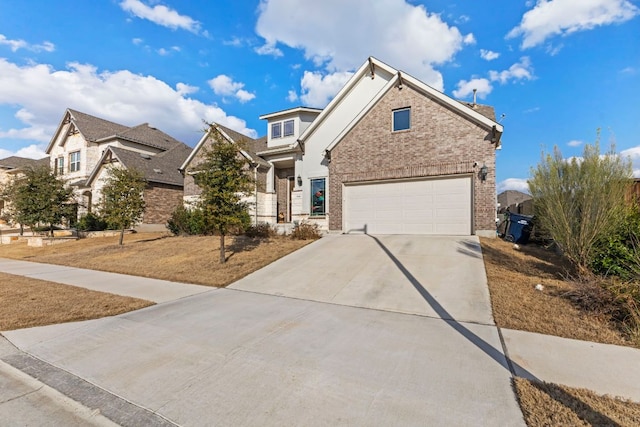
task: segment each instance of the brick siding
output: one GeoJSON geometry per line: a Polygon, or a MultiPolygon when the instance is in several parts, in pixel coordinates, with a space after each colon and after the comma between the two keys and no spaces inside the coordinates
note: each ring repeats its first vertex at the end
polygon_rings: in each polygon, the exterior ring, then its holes
{"type": "Polygon", "coordinates": [[[403,89],[392,88],[351,130],[332,151],[329,166],[330,230],[342,229],[342,188],[345,183],[405,178],[465,175],[472,177],[474,210],[473,214],[474,230],[494,230],[496,202],[495,189],[495,149],[490,140],[490,130],[484,129],[447,107],[425,96],[406,85],[403,89]],[[392,110],[411,106],[411,130],[392,132],[392,110]],[[484,163],[488,167],[489,173],[485,182],[481,182],[478,176],[479,169],[484,163]]]}
{"type": "Polygon", "coordinates": [[[166,223],[171,214],[177,207],[183,203],[183,187],[157,183],[149,183],[144,192],[144,198],[146,206],[142,222],[145,224],[162,224],[166,223]]]}

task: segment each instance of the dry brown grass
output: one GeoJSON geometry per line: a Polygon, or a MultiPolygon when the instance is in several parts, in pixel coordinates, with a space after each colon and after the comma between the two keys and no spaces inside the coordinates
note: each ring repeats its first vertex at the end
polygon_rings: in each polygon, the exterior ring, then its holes
{"type": "Polygon", "coordinates": [[[494,318],[499,327],[528,331],[568,338],[611,344],[633,346],[634,343],[626,339],[623,333],[615,325],[604,318],[582,310],[567,297],[567,292],[574,289],[575,284],[566,279],[569,266],[563,262],[562,258],[553,252],[532,244],[520,246],[520,250],[515,250],[513,244],[497,239],[481,239],[481,241],[491,298],[494,318]],[[534,288],[538,283],[544,286],[544,291],[539,291],[534,288]]]}
{"type": "Polygon", "coordinates": [[[535,381],[531,381],[516,377],[514,381],[518,397],[527,425],[531,427],[549,426],[640,426],[640,404],[622,399],[598,395],[591,391],[535,381]]]}
{"type": "Polygon", "coordinates": [[[9,330],[75,321],[79,321],[116,315],[149,306],[154,302],[89,290],[82,288],[18,276],[0,273],[0,330],[9,330]]]}
{"type": "Polygon", "coordinates": [[[186,237],[172,236],[167,233],[139,233],[125,236],[125,243],[122,247],[117,244],[118,237],[106,237],[86,239],[40,248],[32,248],[23,243],[0,245],[0,257],[71,266],[210,286],[223,287],[305,245],[310,242],[280,237],[267,240],[251,239],[243,236],[227,238],[227,262],[221,266],[219,262],[219,237],[195,236],[186,237]]]}

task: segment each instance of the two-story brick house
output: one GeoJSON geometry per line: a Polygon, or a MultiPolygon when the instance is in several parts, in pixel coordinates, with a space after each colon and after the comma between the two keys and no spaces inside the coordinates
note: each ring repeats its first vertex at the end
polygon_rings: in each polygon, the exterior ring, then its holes
{"type": "Polygon", "coordinates": [[[190,152],[190,147],[146,123],[133,127],[129,127],[74,110],[67,109],[48,146],[46,152],[49,156],[51,169],[63,178],[74,190],[79,215],[92,211],[100,200],[100,191],[107,173],[105,167],[110,164],[119,167],[134,167],[142,172],[147,180],[147,185],[144,196],[147,207],[142,222],[146,224],[164,224],[176,206],[182,203],[183,181],[178,169],[190,152]]]}
{"type": "MultiPolygon", "coordinates": [[[[254,156],[267,162],[258,169],[265,170],[255,196],[255,219],[274,223],[306,220],[316,222],[325,230],[379,234],[439,234],[495,236],[496,187],[495,182],[495,150],[500,144],[503,127],[496,121],[493,107],[457,101],[418,80],[374,58],[369,58],[323,110],[300,107],[261,116],[267,123],[267,137],[250,141],[254,156]]],[[[186,186],[185,200],[198,196],[195,186],[186,186]]],[[[180,170],[187,171],[197,156],[192,154],[180,170]]],[[[204,137],[193,152],[199,151],[206,142],[204,137]]]]}

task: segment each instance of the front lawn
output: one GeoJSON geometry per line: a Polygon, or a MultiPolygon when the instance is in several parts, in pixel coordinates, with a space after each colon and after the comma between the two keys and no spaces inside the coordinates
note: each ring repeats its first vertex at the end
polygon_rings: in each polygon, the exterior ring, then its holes
{"type": "Polygon", "coordinates": [[[242,236],[226,238],[227,262],[221,265],[219,261],[219,238],[214,236],[195,236],[185,237],[173,236],[168,233],[137,233],[125,236],[125,244],[121,246],[117,245],[118,237],[88,238],[61,244],[38,248],[29,247],[24,243],[16,243],[9,245],[0,245],[0,257],[77,267],[209,286],[223,287],[308,244],[310,240],[294,240],[284,237],[277,237],[269,239],[253,239],[242,236]]]}

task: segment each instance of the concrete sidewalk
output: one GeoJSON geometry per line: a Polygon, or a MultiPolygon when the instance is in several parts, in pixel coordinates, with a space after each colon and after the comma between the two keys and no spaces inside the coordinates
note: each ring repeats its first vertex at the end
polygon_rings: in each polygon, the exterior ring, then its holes
{"type": "Polygon", "coordinates": [[[86,288],[97,291],[138,298],[159,303],[171,301],[193,295],[214,290],[215,288],[204,286],[119,274],[72,267],[15,260],[0,258],[0,272],[86,288]]]}

